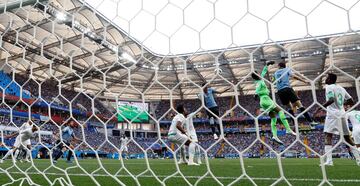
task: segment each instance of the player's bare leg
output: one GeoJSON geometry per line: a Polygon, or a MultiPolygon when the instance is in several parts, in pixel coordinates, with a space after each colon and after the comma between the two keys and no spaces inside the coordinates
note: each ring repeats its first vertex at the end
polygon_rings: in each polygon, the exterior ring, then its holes
{"type": "Polygon", "coordinates": [[[179,164],[187,164],[188,163],[186,159],[185,150],[186,150],[184,145],[180,147],[180,159],[178,163],[179,164]]]}
{"type": "Polygon", "coordinates": [[[308,112],[304,112],[304,111],[306,110],[301,101],[299,100],[298,100],[294,103],[292,104],[300,110],[300,111],[305,113],[303,113],[303,114],[305,118],[308,122],[310,122],[311,125],[317,125],[318,123],[317,124],[309,114],[308,112]]]}
{"type": "Polygon", "coordinates": [[[22,163],[27,153],[27,151],[26,147],[21,147],[23,148],[19,149],[19,153],[16,158],[18,159],[16,160],[18,160],[22,163]]]}
{"type": "Polygon", "coordinates": [[[326,166],[333,166],[332,155],[332,150],[331,152],[332,146],[332,134],[330,133],[325,133],[325,148],[326,160],[324,164],[326,166]]]}
{"type": "MultiPolygon", "coordinates": [[[[296,114],[297,107],[289,102],[288,106],[287,104],[286,107],[287,111],[293,116],[295,117],[295,112],[296,114]]],[[[291,116],[290,118],[291,122],[295,125],[295,121],[291,116]]]]}
{"type": "MultiPolygon", "coordinates": [[[[16,148],[14,146],[12,149],[8,150],[8,152],[4,155],[6,156],[2,156],[4,157],[0,160],[0,163],[2,163],[10,156],[15,152],[16,148]]],[[[13,160],[15,160],[14,157],[13,160]]]]}
{"type": "Polygon", "coordinates": [[[69,147],[70,147],[68,151],[67,158],[67,163],[72,163],[71,159],[73,152],[72,150],[74,149],[74,146],[70,144],[69,147]]]}
{"type": "Polygon", "coordinates": [[[122,150],[120,149],[118,159],[119,160],[123,159],[122,158],[122,150]]]}
{"type": "Polygon", "coordinates": [[[351,135],[344,135],[344,137],[345,141],[351,145],[350,148],[349,146],[351,152],[355,158],[357,165],[359,165],[360,167],[360,157],[359,152],[356,147],[354,142],[350,136],[351,135]]]}
{"type": "Polygon", "coordinates": [[[195,163],[194,160],[195,153],[196,143],[189,140],[186,143],[187,146],[188,144],[189,148],[189,158],[188,165],[192,166],[193,165],[197,166],[200,164],[195,163]]]}
{"type": "Polygon", "coordinates": [[[31,153],[31,145],[28,145],[26,149],[25,147],[26,154],[25,157],[25,161],[28,162],[32,162],[30,161],[31,153]]]}
{"type": "Polygon", "coordinates": [[[221,135],[221,130],[220,123],[220,119],[216,118],[215,119],[215,123],[216,127],[218,130],[217,138],[214,137],[215,141],[216,140],[220,137],[218,136],[224,137],[222,136],[221,135]]]}
{"type": "Polygon", "coordinates": [[[220,127],[218,123],[220,123],[216,120],[218,119],[216,119],[212,116],[213,117],[210,117],[209,121],[210,127],[213,133],[214,139],[217,140],[218,138],[218,136],[216,132],[216,126],[215,128],[216,124],[219,130],[220,133],[220,127]]]}
{"type": "MultiPolygon", "coordinates": [[[[360,151],[360,144],[356,144],[355,146],[356,146],[357,153],[359,153],[360,151]]],[[[358,161],[357,160],[357,165],[360,166],[360,162],[358,161]]]]}
{"type": "Polygon", "coordinates": [[[129,159],[128,155],[128,151],[125,151],[124,155],[125,153],[125,160],[129,159]]]}
{"type": "Polygon", "coordinates": [[[195,153],[197,160],[197,162],[199,165],[202,164],[201,159],[201,150],[199,144],[196,144],[195,153]]]}
{"type": "MultiPolygon", "coordinates": [[[[19,158],[22,152],[22,147],[18,148],[16,148],[13,158],[13,159],[15,163],[18,159],[19,161],[19,158]]],[[[21,162],[22,162],[21,158],[20,161],[21,162]]]]}

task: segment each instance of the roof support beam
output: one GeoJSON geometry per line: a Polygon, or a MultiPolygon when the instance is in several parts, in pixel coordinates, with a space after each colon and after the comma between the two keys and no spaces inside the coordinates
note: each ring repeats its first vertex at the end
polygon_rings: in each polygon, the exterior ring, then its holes
{"type": "MultiPolygon", "coordinates": [[[[119,70],[124,68],[123,66],[119,65],[115,65],[112,67],[102,69],[99,71],[96,70],[90,71],[82,77],[84,79],[82,80],[89,78],[93,79],[94,78],[102,79],[101,77],[102,73],[111,73],[111,72],[119,70]]],[[[65,83],[75,81],[79,79],[77,76],[75,76],[64,80],[63,83],[65,83]]],[[[123,75],[120,79],[122,80],[125,75],[123,75]]]]}
{"type": "MultiPolygon", "coordinates": [[[[110,88],[118,84],[124,83],[124,80],[128,77],[128,73],[124,73],[123,75],[115,79],[116,78],[110,78],[106,77],[106,79],[108,82],[112,82],[108,85],[107,84],[107,88],[110,88]]],[[[116,66],[115,66],[111,68],[107,71],[105,72],[111,72],[124,68],[120,65],[116,66]]],[[[137,67],[130,71],[130,76],[133,72],[134,73],[140,70],[141,68],[142,67],[138,66],[137,67]]],[[[97,78],[101,77],[97,74],[94,75],[90,77],[92,78],[97,78]]],[[[78,84],[79,84],[79,82],[75,83],[78,84]]],[[[83,79],[84,81],[84,78],[83,79]]]]}
{"type": "Polygon", "coordinates": [[[152,82],[155,76],[155,71],[154,71],[151,76],[147,81],[142,90],[143,93],[149,86],[152,82]]]}
{"type": "MultiPolygon", "coordinates": [[[[91,56],[92,56],[93,53],[92,52],[89,52],[82,54],[72,57],[69,58],[64,60],[58,61],[53,61],[55,62],[51,64],[53,66],[59,65],[63,65],[69,67],[70,64],[67,62],[71,61],[69,60],[74,61],[91,56]]],[[[50,66],[50,64],[49,64],[32,69],[35,71],[44,70],[51,67],[50,66]]],[[[99,50],[98,49],[99,53],[101,53],[106,51],[109,49],[103,48],[99,50]]],[[[87,71],[82,71],[84,70],[78,72],[84,72],[84,73],[87,71]]],[[[76,77],[78,76],[74,76],[72,77],[76,77]]],[[[79,79],[78,77],[77,79],[79,79]]]]}
{"type": "MultiPolygon", "coordinates": [[[[129,77],[128,76],[137,72],[144,67],[141,66],[145,63],[142,63],[140,60],[136,65],[136,67],[130,71],[130,74],[126,73],[118,78],[114,81],[111,81],[113,82],[106,87],[108,88],[112,88],[110,87],[114,86],[119,83],[123,83],[123,79],[124,80],[129,77]]],[[[153,60],[151,59],[156,57],[155,56],[150,56],[152,57],[148,60],[153,60]]],[[[159,66],[161,65],[163,61],[162,60],[159,64],[159,66]]],[[[152,76],[153,77],[155,76],[153,76],[155,72],[154,72],[152,76]]],[[[153,79],[151,78],[150,78],[149,81],[153,79]]],[[[145,89],[143,91],[146,89],[146,86],[144,87],[145,89]]]]}
{"type": "MultiPolygon", "coordinates": [[[[88,28],[80,23],[71,19],[70,14],[67,12],[62,12],[66,17],[66,18],[62,23],[66,25],[82,32],[83,32],[82,36],[83,35],[97,43],[102,46],[108,50],[115,52],[120,56],[124,51],[120,49],[117,45],[113,44],[101,35],[97,34],[96,31],[87,31],[88,28]]],[[[39,10],[43,10],[50,15],[54,17],[60,12],[57,8],[51,6],[47,7],[45,7],[41,5],[38,6],[39,10]]],[[[97,71],[98,70],[94,70],[84,75],[87,77],[97,77],[101,76],[101,72],[97,71]]],[[[113,68],[109,70],[105,68],[105,71],[115,71],[124,67],[121,65],[117,65],[110,68],[113,68]]],[[[75,76],[69,78],[65,80],[64,81],[63,83],[74,81],[79,79],[80,78],[74,75],[75,76]]],[[[130,61],[125,60],[127,61],[124,61],[124,66],[126,66],[130,67],[134,63],[130,61]]],[[[94,53],[90,52],[84,55],[90,56],[94,53]]],[[[69,59],[75,60],[77,60],[73,58],[69,59]]],[[[81,71],[79,71],[83,73],[85,72],[81,71]]]]}
{"type": "MultiPolygon", "coordinates": [[[[327,57],[325,53],[324,53],[321,58],[321,61],[320,72],[323,72],[325,68],[326,60],[327,57]]],[[[321,89],[323,88],[323,84],[321,78],[318,82],[318,88],[321,89]]]]}
{"type": "MultiPolygon", "coordinates": [[[[15,30],[7,32],[5,28],[4,32],[5,34],[3,35],[3,39],[4,38],[9,35],[9,36],[16,35],[17,32],[19,32],[30,29],[31,27],[32,29],[32,24],[27,24],[29,25],[25,25],[25,26],[20,28],[15,31],[15,30]]],[[[24,54],[22,53],[15,55],[8,58],[7,59],[9,61],[14,60],[18,58],[23,57],[24,54]]],[[[43,20],[36,22],[33,23],[39,25],[45,24],[49,21],[47,19],[43,19],[43,20]]],[[[3,62],[7,60],[5,59],[3,59],[0,61],[3,62]]],[[[27,50],[26,52],[28,52],[27,50]]]]}
{"type": "MultiPolygon", "coordinates": [[[[143,92],[149,87],[153,80],[155,76],[155,69],[151,76],[146,83],[143,88],[142,91],[143,92]]],[[[159,68],[165,60],[162,60],[158,65],[159,68]]]]}
{"type": "Polygon", "coordinates": [[[193,68],[194,71],[198,76],[203,83],[204,83],[208,82],[206,80],[202,75],[197,68],[193,68]]]}
{"type": "MultiPolygon", "coordinates": [[[[323,72],[325,68],[327,56],[328,53],[325,47],[324,49],[323,47],[322,52],[321,61],[321,65],[320,69],[321,68],[320,72],[323,72]]],[[[323,84],[321,78],[318,82],[318,88],[321,89],[323,88],[323,84]]],[[[329,43],[329,39],[324,39],[323,42],[327,44],[329,43]]]]}
{"type": "Polygon", "coordinates": [[[0,6],[0,14],[5,12],[5,10],[8,12],[13,10],[19,8],[31,5],[34,5],[39,2],[40,3],[47,1],[49,0],[19,0],[17,1],[12,1],[5,3],[7,4],[2,4],[2,6],[0,6]]]}
{"type": "Polygon", "coordinates": [[[219,56],[219,61],[223,61],[223,63],[221,63],[226,65],[224,65],[229,71],[229,73],[233,82],[233,83],[237,84],[235,83],[238,83],[238,81],[232,69],[229,64],[229,62],[226,58],[224,54],[221,54],[220,58],[219,56]]]}
{"type": "MultiPolygon", "coordinates": [[[[178,83],[180,83],[177,70],[176,69],[174,70],[176,79],[176,83],[178,86],[179,91],[180,95],[180,99],[183,100],[184,96],[183,98],[183,93],[182,89],[181,84],[178,83]]],[[[174,58],[172,58],[171,61],[173,68],[175,66],[174,63],[174,58]]]]}
{"type": "MultiPolygon", "coordinates": [[[[56,62],[54,63],[59,63],[64,65],[66,66],[70,66],[70,59],[65,60],[61,60],[44,51],[42,52],[38,50],[35,49],[37,48],[33,48],[28,45],[26,49],[28,51],[34,54],[41,55],[49,60],[56,62]]],[[[12,36],[8,35],[5,39],[10,43],[17,46],[22,47],[18,42],[16,42],[17,39],[12,36]]],[[[73,64],[72,67],[75,71],[76,70],[80,72],[82,72],[85,70],[81,67],[77,67],[79,66],[73,64]]],[[[22,40],[19,36],[20,40],[21,42],[22,40]]]]}
{"type": "MultiPolygon", "coordinates": [[[[43,19],[39,21],[36,22],[28,19],[28,18],[23,16],[20,14],[16,14],[18,17],[24,20],[28,20],[27,21],[28,24],[26,24],[23,26],[15,30],[12,30],[8,32],[4,31],[4,33],[3,38],[6,35],[15,35],[17,31],[18,33],[24,31],[25,31],[34,27],[35,24],[37,27],[41,27],[41,26],[50,22],[50,20],[48,19],[43,19]]],[[[67,11],[70,13],[72,13],[76,11],[82,7],[76,7],[67,11]]],[[[41,1],[45,1],[43,0],[38,0],[41,1]]],[[[20,2],[22,1],[17,1],[20,2]]],[[[51,32],[53,31],[48,31],[51,32]]],[[[1,11],[0,13],[1,15],[1,11]]]]}
{"type": "MultiPolygon", "coordinates": [[[[227,60],[225,55],[223,53],[220,57],[220,60],[224,60],[226,63],[225,67],[229,70],[232,81],[232,83],[236,85],[239,82],[235,75],[233,70],[230,66],[229,61],[227,60]]],[[[242,89],[241,85],[238,86],[239,92],[240,95],[244,95],[243,89],[242,89]]]]}
{"type": "MultiPolygon", "coordinates": [[[[192,70],[195,72],[202,82],[202,83],[206,83],[207,81],[206,80],[202,75],[198,69],[193,66],[195,65],[192,65],[192,70]]],[[[191,60],[188,59],[187,61],[186,59],[186,63],[192,64],[191,60]]],[[[187,70],[190,68],[185,69],[187,70]]]]}
{"type": "MultiPolygon", "coordinates": [[[[9,61],[24,57],[22,56],[25,56],[33,54],[38,54],[47,49],[60,45],[62,43],[59,41],[56,42],[42,47],[38,47],[27,50],[27,47],[25,53],[21,53],[2,60],[0,61],[4,61],[8,60],[9,61]]],[[[41,21],[35,22],[28,20],[30,23],[16,30],[8,32],[5,31],[4,37],[16,35],[16,33],[30,29],[34,26],[32,25],[38,25],[36,26],[40,27],[50,21],[47,19],[42,19],[41,21]]],[[[66,42],[72,42],[82,37],[81,33],[80,35],[74,36],[66,40],[66,42]]],[[[53,65],[64,64],[66,64],[66,60],[63,61],[59,60],[54,60],[54,61],[53,65]]],[[[41,70],[48,68],[51,65],[46,65],[43,67],[38,67],[33,69],[34,71],[41,70]]],[[[73,12],[77,10],[79,7],[72,8],[74,9],[69,10],[69,12],[73,12]]],[[[51,57],[49,58],[45,56],[45,53],[44,56],[45,57],[50,60],[55,58],[56,57],[51,57]]],[[[27,19],[20,15],[16,15],[23,19],[27,19]]],[[[70,65],[66,65],[64,66],[68,66],[70,65]]],[[[51,32],[48,30],[47,30],[47,31],[51,32]]]]}
{"type": "MultiPolygon", "coordinates": [[[[48,6],[46,7],[40,4],[38,4],[37,8],[44,11],[45,12],[53,17],[57,17],[58,14],[63,14],[64,16],[64,20],[58,20],[58,23],[61,23],[68,26],[69,27],[77,30],[81,32],[85,36],[94,42],[102,46],[103,47],[108,49],[113,52],[118,54],[118,56],[122,56],[122,54],[127,54],[130,58],[130,55],[128,54],[117,45],[112,43],[111,41],[106,39],[103,35],[100,35],[95,32],[85,25],[84,25],[80,22],[76,20],[73,20],[71,13],[62,11],[57,8],[53,6],[48,6]]],[[[133,64],[133,60],[125,60],[124,63],[125,64],[129,63],[133,64]]]]}
{"type": "MultiPolygon", "coordinates": [[[[93,55],[95,54],[91,52],[87,52],[87,53],[76,56],[68,59],[60,60],[53,60],[52,59],[53,63],[44,65],[33,69],[34,71],[43,70],[49,68],[50,68],[51,65],[55,66],[59,65],[63,65],[69,67],[71,64],[68,62],[74,62],[79,59],[93,55]]],[[[61,42],[63,41],[58,41],[42,47],[37,47],[26,51],[26,53],[22,53],[7,59],[9,60],[13,60],[25,56],[23,55],[28,55],[32,53],[37,54],[41,51],[43,51],[50,48],[55,47],[63,43],[61,42]]],[[[26,30],[31,28],[34,24],[38,26],[48,23],[48,19],[42,19],[44,20],[37,22],[39,23],[33,23],[21,28],[21,30],[26,30]]],[[[81,34],[74,36],[65,40],[64,39],[64,43],[68,42],[72,42],[77,40],[83,38],[84,34],[81,34]]],[[[124,68],[120,65],[114,65],[116,66],[111,66],[111,68],[110,69],[106,68],[107,69],[102,70],[103,72],[109,70],[109,72],[115,71],[119,69],[124,68]]],[[[94,72],[85,75],[85,77],[99,77],[101,73],[100,72],[95,70],[94,72]]],[[[96,51],[95,55],[110,50],[106,47],[96,51]]],[[[122,46],[135,43],[133,42],[135,41],[126,41],[122,43],[119,45],[122,46]]],[[[76,79],[80,79],[76,76],[74,76],[70,79],[65,81],[65,82],[72,81],[76,79]]],[[[98,34],[96,33],[100,31],[104,29],[103,28],[99,28],[99,29],[93,31],[93,33],[98,34]]],[[[44,9],[45,10],[43,5],[38,5],[39,9],[43,10],[44,9]]],[[[74,70],[81,70],[79,69],[74,66],[78,64],[72,63],[73,67],[75,67],[74,70]]],[[[67,12],[69,13],[72,11],[77,9],[78,7],[75,8],[70,10],[67,12]]],[[[85,73],[85,66],[84,68],[83,66],[84,70],[78,71],[84,73],[85,73]]],[[[102,60],[107,61],[101,57],[96,56],[102,60]]],[[[108,61],[111,65],[113,64],[112,63],[108,61]]],[[[11,34],[10,32],[6,34],[11,34]]],[[[15,31],[10,31],[13,32],[15,31]]]]}
{"type": "MultiPolygon", "coordinates": [[[[112,65],[114,64],[109,62],[109,64],[106,64],[97,66],[98,69],[102,69],[100,70],[104,73],[110,73],[124,68],[125,67],[119,64],[112,65]]],[[[109,88],[117,84],[118,83],[123,83],[123,80],[127,78],[128,76],[128,74],[126,73],[124,74],[118,78],[107,78],[108,81],[113,82],[107,86],[109,88]]],[[[101,80],[101,74],[99,71],[93,70],[83,76],[83,80],[90,78],[92,79],[95,78],[100,78],[101,80]]],[[[139,64],[138,63],[134,69],[130,71],[130,74],[132,74],[140,70],[141,69],[141,65],[139,64]]],[[[72,79],[67,79],[63,82],[65,83],[78,80],[80,79],[76,76],[73,76],[72,79]]],[[[74,84],[76,85],[80,83],[81,82],[78,82],[74,84]]]]}

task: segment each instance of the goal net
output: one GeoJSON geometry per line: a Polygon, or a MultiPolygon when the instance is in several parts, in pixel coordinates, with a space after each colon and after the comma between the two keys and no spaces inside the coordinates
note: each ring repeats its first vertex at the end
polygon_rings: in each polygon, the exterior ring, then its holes
{"type": "Polygon", "coordinates": [[[359,184],[358,176],[360,161],[355,143],[360,143],[356,124],[360,124],[359,102],[360,90],[359,78],[360,70],[359,1],[319,0],[298,1],[292,0],[273,0],[269,1],[249,0],[158,0],[0,0],[0,133],[0,185],[239,185],[316,185],[359,184]]]}

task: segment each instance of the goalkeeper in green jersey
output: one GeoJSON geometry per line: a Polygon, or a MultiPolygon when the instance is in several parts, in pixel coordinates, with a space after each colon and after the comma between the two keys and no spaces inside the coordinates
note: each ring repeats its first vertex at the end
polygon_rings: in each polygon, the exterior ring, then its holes
{"type": "Polygon", "coordinates": [[[274,61],[270,61],[268,62],[267,62],[261,73],[261,77],[259,77],[256,73],[252,73],[252,78],[255,80],[256,90],[255,89],[256,94],[260,99],[260,107],[268,113],[271,118],[271,122],[272,140],[280,144],[284,143],[278,138],[277,133],[277,126],[276,128],[277,119],[276,115],[278,114],[279,117],[282,123],[285,127],[286,129],[286,133],[289,133],[293,135],[297,134],[291,130],[293,129],[291,129],[284,113],[280,108],[276,106],[272,99],[268,96],[270,92],[264,80],[262,80],[267,72],[268,70],[268,66],[274,64],[274,61]]]}

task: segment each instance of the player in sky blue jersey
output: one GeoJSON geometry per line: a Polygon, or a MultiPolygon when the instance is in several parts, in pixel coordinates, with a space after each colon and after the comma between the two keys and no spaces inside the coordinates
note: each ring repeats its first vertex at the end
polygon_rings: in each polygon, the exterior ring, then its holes
{"type": "MultiPolygon", "coordinates": [[[[293,89],[290,84],[290,79],[293,78],[305,83],[307,83],[305,79],[293,73],[291,69],[286,67],[286,65],[283,61],[278,64],[279,69],[274,73],[274,78],[276,82],[277,94],[279,97],[282,104],[287,107],[289,113],[293,115],[294,117],[298,108],[302,113],[306,110],[302,104],[300,100],[293,89]]],[[[312,124],[316,124],[308,112],[304,112],[304,116],[308,122],[312,124]]]]}
{"type": "MultiPolygon", "coordinates": [[[[69,146],[72,150],[74,148],[72,144],[71,145],[72,140],[81,141],[80,139],[76,137],[74,133],[74,129],[78,127],[78,124],[73,120],[69,120],[66,126],[60,131],[61,138],[57,140],[55,144],[55,148],[53,154],[53,162],[56,163],[56,162],[63,154],[67,149],[69,146]],[[65,144],[66,146],[63,145],[65,144]]],[[[70,164],[71,160],[72,152],[73,151],[69,150],[67,156],[67,160],[70,164]]]]}
{"type": "Polygon", "coordinates": [[[217,118],[215,116],[220,117],[219,114],[219,108],[215,100],[215,95],[217,94],[221,94],[231,89],[231,87],[224,89],[226,90],[221,91],[217,91],[214,89],[210,87],[206,86],[206,82],[201,85],[205,88],[203,88],[203,92],[202,94],[204,98],[204,100],[205,106],[211,111],[210,113],[207,109],[206,112],[208,116],[209,120],[209,121],[213,135],[214,135],[214,139],[218,139],[218,134],[220,134],[220,126],[217,118]],[[218,129],[218,133],[216,132],[215,123],[218,129]]]}

